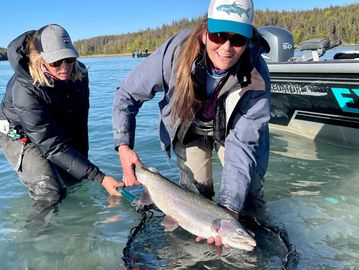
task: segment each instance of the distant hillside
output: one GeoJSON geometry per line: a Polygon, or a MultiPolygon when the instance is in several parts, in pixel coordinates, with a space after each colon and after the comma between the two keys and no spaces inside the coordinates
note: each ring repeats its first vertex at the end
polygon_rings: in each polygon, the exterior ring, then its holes
{"type": "MultiPolygon", "coordinates": [[[[344,6],[333,6],[323,9],[315,9],[304,11],[274,11],[270,10],[260,11],[256,11],[254,21],[256,27],[268,25],[279,25],[291,31],[296,44],[304,40],[320,37],[335,40],[339,39],[348,44],[355,44],[359,43],[359,25],[356,18],[359,13],[359,4],[352,4],[344,6]]],[[[80,54],[84,56],[90,55],[113,54],[129,54],[137,49],[143,51],[146,49],[153,51],[165,40],[175,33],[184,28],[193,27],[199,23],[205,16],[201,16],[191,20],[183,19],[179,21],[175,21],[170,24],[165,24],[155,29],[147,29],[132,33],[118,35],[102,36],[76,41],[75,45],[78,49],[80,54]]]]}
{"type": "MultiPolygon", "coordinates": [[[[342,6],[333,6],[323,9],[315,9],[303,11],[288,11],[256,10],[254,21],[256,27],[268,25],[279,25],[289,30],[293,35],[296,45],[301,41],[313,38],[329,38],[331,41],[339,39],[345,44],[359,44],[359,25],[357,22],[357,14],[359,14],[359,4],[353,4],[342,6]]],[[[81,56],[121,54],[130,54],[134,51],[146,51],[144,50],[153,51],[159,46],[168,38],[180,30],[186,28],[192,28],[204,19],[205,15],[191,19],[184,19],[160,26],[154,29],[149,28],[135,32],[118,35],[99,36],[87,39],[79,40],[74,42],[76,48],[77,48],[81,56]]],[[[6,50],[0,47],[0,61],[6,57],[6,50]]]]}
{"type": "Polygon", "coordinates": [[[160,27],[153,29],[148,28],[137,32],[127,33],[129,34],[114,35],[100,36],[92,38],[75,41],[74,44],[82,56],[92,55],[113,54],[129,54],[137,50],[142,51],[148,50],[153,51],[159,46],[168,38],[180,30],[186,28],[191,28],[204,18],[202,17],[190,19],[184,19],[175,21],[170,24],[164,24],[160,27]]]}
{"type": "Polygon", "coordinates": [[[1,48],[0,46],[0,61],[3,60],[7,60],[6,48],[5,50],[5,48],[1,48]]]}
{"type": "Polygon", "coordinates": [[[278,25],[288,29],[293,35],[295,43],[297,44],[301,41],[318,37],[331,39],[331,41],[339,39],[343,41],[346,44],[359,44],[359,26],[357,22],[357,17],[359,13],[359,4],[350,4],[352,5],[340,6],[333,6],[323,9],[315,9],[304,11],[285,11],[281,12],[268,10],[264,11],[256,11],[255,20],[256,26],[271,25],[278,25]]]}

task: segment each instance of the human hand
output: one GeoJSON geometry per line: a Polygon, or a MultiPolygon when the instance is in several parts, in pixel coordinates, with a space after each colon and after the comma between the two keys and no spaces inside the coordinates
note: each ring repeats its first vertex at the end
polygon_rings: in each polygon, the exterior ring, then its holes
{"type": "Polygon", "coordinates": [[[114,179],[113,177],[109,176],[105,176],[103,180],[102,181],[102,185],[111,196],[121,196],[121,195],[117,190],[116,188],[119,187],[123,187],[126,185],[122,182],[119,182],[114,179]]]}
{"type": "Polygon", "coordinates": [[[122,179],[126,186],[140,185],[140,182],[137,181],[134,170],[135,165],[138,166],[142,167],[143,165],[139,158],[138,157],[135,151],[134,151],[127,145],[121,145],[119,148],[119,154],[122,168],[123,172],[123,179],[122,179]]]}
{"type": "MultiPolygon", "coordinates": [[[[223,245],[221,237],[218,235],[215,237],[211,237],[207,239],[207,243],[210,244],[215,244],[217,246],[221,246],[223,245]]],[[[195,240],[196,242],[200,242],[200,241],[204,240],[204,239],[198,236],[197,236],[195,240]]],[[[230,246],[226,244],[224,246],[225,248],[229,248],[230,246]]]]}

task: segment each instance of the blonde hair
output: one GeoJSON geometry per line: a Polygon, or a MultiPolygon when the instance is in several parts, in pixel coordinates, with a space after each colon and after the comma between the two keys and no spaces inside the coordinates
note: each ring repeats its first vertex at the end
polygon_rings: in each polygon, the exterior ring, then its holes
{"type": "Polygon", "coordinates": [[[195,113],[194,108],[197,108],[198,106],[202,106],[202,101],[198,97],[198,92],[196,95],[194,86],[191,75],[192,68],[192,64],[200,54],[205,48],[202,39],[203,34],[207,32],[207,19],[205,19],[189,36],[186,40],[183,45],[183,49],[179,56],[179,62],[177,71],[176,76],[175,91],[174,96],[174,103],[171,116],[174,123],[178,118],[181,124],[187,119],[192,120],[195,118],[195,113]]]}
{"type": "MultiPolygon", "coordinates": [[[[28,53],[29,61],[28,65],[30,74],[34,82],[32,83],[35,85],[41,86],[54,87],[54,79],[46,75],[41,67],[45,62],[40,53],[36,47],[35,42],[35,34],[32,34],[29,38],[27,44],[27,49],[28,53]]],[[[72,81],[82,80],[86,73],[87,73],[87,69],[80,66],[77,60],[76,60],[73,67],[72,74],[72,81]]]]}

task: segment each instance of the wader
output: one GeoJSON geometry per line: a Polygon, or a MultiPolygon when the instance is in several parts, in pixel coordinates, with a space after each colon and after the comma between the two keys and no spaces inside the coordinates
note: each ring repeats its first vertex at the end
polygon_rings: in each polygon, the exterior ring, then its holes
{"type": "MultiPolygon", "coordinates": [[[[30,196],[41,209],[55,204],[63,199],[66,194],[66,186],[79,181],[61,169],[44,158],[36,146],[32,143],[22,137],[9,136],[9,131],[6,135],[2,132],[0,132],[0,144],[4,155],[12,167],[17,173],[21,181],[28,189],[30,196]]],[[[2,125],[4,123],[2,119],[1,121],[2,125]]]]}
{"type": "MultiPolygon", "coordinates": [[[[176,140],[174,144],[174,151],[176,155],[178,168],[180,173],[180,185],[189,190],[201,194],[211,200],[215,194],[213,185],[212,160],[213,149],[215,150],[223,168],[224,162],[224,157],[225,147],[215,142],[213,138],[213,128],[210,123],[208,123],[196,120],[191,126],[182,142],[180,140],[176,140]]],[[[243,210],[244,211],[256,210],[264,205],[263,195],[263,184],[264,180],[258,173],[252,180],[244,205],[243,210]]]]}

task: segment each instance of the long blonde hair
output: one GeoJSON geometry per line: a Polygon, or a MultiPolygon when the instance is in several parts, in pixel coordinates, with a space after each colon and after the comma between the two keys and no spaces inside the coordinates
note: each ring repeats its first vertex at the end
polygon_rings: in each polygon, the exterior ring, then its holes
{"type": "MultiPolygon", "coordinates": [[[[32,34],[29,38],[27,44],[27,49],[29,57],[29,61],[28,65],[30,74],[34,82],[32,83],[35,85],[41,86],[54,87],[54,79],[46,75],[41,67],[44,63],[44,60],[36,47],[35,42],[35,37],[34,39],[35,34],[32,34]]],[[[73,67],[72,74],[72,81],[82,80],[86,73],[87,73],[87,69],[80,66],[77,60],[76,60],[73,67]]]]}
{"type": "Polygon", "coordinates": [[[194,109],[203,104],[196,94],[193,82],[191,76],[192,65],[196,59],[205,48],[202,39],[203,34],[207,31],[207,19],[205,19],[189,36],[185,42],[184,42],[182,51],[179,56],[179,62],[177,71],[176,75],[176,79],[173,108],[171,117],[174,123],[178,118],[181,124],[186,120],[193,120],[195,117],[195,113],[194,109]]]}

